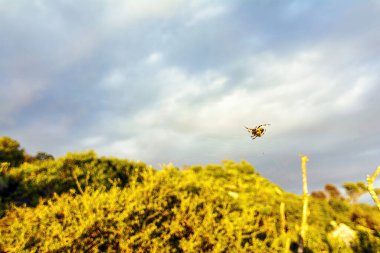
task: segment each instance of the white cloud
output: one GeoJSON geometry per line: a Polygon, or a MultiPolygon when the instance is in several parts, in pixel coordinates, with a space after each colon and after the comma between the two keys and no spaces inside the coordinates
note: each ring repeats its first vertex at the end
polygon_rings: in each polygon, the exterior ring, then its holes
{"type": "Polygon", "coordinates": [[[201,102],[203,98],[210,96],[214,93],[220,92],[228,81],[227,77],[219,73],[211,71],[205,71],[202,75],[192,76],[187,74],[178,68],[172,67],[168,67],[158,70],[157,76],[154,77],[155,81],[161,88],[162,97],[160,102],[153,108],[149,108],[139,113],[136,120],[140,124],[147,126],[162,126],[169,124],[167,127],[171,128],[170,124],[184,127],[186,129],[191,126],[184,126],[186,119],[190,120],[193,117],[191,109],[195,109],[200,107],[202,103],[209,104],[206,102],[201,102]]]}
{"type": "MultiPolygon", "coordinates": [[[[128,119],[129,124],[134,126],[136,136],[121,142],[117,141],[114,148],[108,147],[103,151],[110,149],[110,153],[123,150],[130,155],[139,159],[150,161],[163,161],[164,156],[169,159],[168,153],[172,154],[180,146],[184,153],[191,152],[196,145],[201,146],[204,139],[207,138],[214,143],[213,155],[216,157],[228,154],[234,157],[234,151],[226,152],[222,142],[233,141],[237,138],[247,138],[243,125],[252,126],[264,123],[271,123],[270,132],[271,138],[287,141],[286,135],[294,136],[299,131],[325,124],[339,112],[344,101],[350,104],[361,103],[362,96],[370,89],[369,81],[362,80],[347,82],[346,74],[331,71],[328,61],[330,57],[330,52],[322,47],[281,57],[276,55],[265,53],[251,57],[246,55],[245,67],[247,75],[240,83],[230,84],[228,74],[209,70],[202,73],[191,74],[178,67],[160,65],[152,76],[152,80],[161,88],[161,99],[151,107],[140,111],[132,119],[128,119]],[[167,144],[167,139],[178,140],[187,140],[176,144],[167,144]],[[137,129],[150,132],[148,134],[139,134],[137,129]],[[341,98],[341,90],[347,90],[347,94],[341,98]],[[135,146],[144,147],[139,150],[135,146]]],[[[315,141],[314,147],[326,150],[330,147],[338,147],[342,140],[337,137],[328,139],[323,142],[317,142],[318,136],[314,134],[308,139],[315,141]]],[[[292,140],[293,149],[301,148],[302,140],[292,140]]],[[[273,152],[279,152],[286,144],[277,142],[278,146],[273,147],[273,152]]],[[[339,68],[340,61],[335,61],[332,67],[339,68]]],[[[156,58],[153,53],[150,57],[156,58]]]]}
{"type": "Polygon", "coordinates": [[[186,23],[186,25],[191,26],[195,25],[202,22],[206,22],[212,19],[222,15],[228,13],[229,10],[226,5],[222,5],[221,3],[215,4],[211,4],[207,3],[209,4],[199,6],[199,5],[192,6],[195,10],[192,15],[190,19],[186,23]]]}
{"type": "Polygon", "coordinates": [[[150,64],[155,64],[160,62],[163,58],[163,54],[158,52],[155,52],[151,54],[147,57],[146,62],[150,64]]]}
{"type": "Polygon", "coordinates": [[[341,94],[336,97],[338,97],[335,103],[335,106],[338,107],[339,111],[344,112],[351,112],[360,111],[365,101],[366,96],[370,92],[373,87],[373,83],[377,81],[369,76],[358,76],[358,80],[354,81],[353,87],[346,90],[341,94]]]}
{"type": "Polygon", "coordinates": [[[121,69],[114,69],[103,78],[104,79],[100,81],[100,85],[104,88],[110,90],[120,89],[121,88],[127,84],[127,79],[126,72],[121,69]]]}
{"type": "Polygon", "coordinates": [[[179,8],[183,5],[184,1],[182,0],[161,0],[153,2],[149,0],[141,0],[137,1],[129,0],[124,1],[122,0],[110,0],[106,6],[107,10],[105,20],[107,26],[118,27],[132,24],[138,21],[146,19],[164,19],[172,17],[177,13],[179,8]]]}
{"type": "Polygon", "coordinates": [[[105,139],[105,137],[103,136],[90,136],[92,137],[88,137],[80,141],[81,145],[87,148],[93,148],[95,146],[100,146],[100,144],[104,143],[105,139]]]}

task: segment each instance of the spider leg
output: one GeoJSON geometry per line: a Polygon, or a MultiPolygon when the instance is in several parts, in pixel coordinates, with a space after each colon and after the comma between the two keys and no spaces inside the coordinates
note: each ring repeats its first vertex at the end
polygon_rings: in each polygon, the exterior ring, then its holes
{"type": "Polygon", "coordinates": [[[261,125],[257,126],[259,127],[266,126],[270,126],[270,124],[263,124],[261,125]]]}

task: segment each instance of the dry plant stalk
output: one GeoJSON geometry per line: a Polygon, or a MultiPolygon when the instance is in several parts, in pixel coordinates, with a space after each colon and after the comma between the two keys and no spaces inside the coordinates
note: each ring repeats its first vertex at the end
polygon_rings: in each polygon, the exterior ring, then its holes
{"type": "Polygon", "coordinates": [[[287,236],[286,230],[286,226],[285,209],[285,203],[283,202],[281,202],[280,207],[280,230],[281,234],[284,238],[285,243],[284,244],[284,253],[288,253],[290,248],[290,238],[291,237],[287,236]]]}
{"type": "Polygon", "coordinates": [[[303,206],[302,219],[300,235],[299,242],[298,253],[303,253],[305,236],[306,236],[307,224],[308,204],[308,198],[307,177],[306,165],[307,161],[309,161],[308,157],[304,155],[301,156],[301,161],[303,185],[303,206]]]}
{"type": "Polygon", "coordinates": [[[367,188],[370,194],[379,210],[380,210],[380,202],[374,189],[373,184],[377,176],[379,175],[380,171],[380,165],[376,170],[372,176],[367,175],[367,181],[368,185],[367,188]]]}
{"type": "Polygon", "coordinates": [[[285,233],[285,225],[286,227],[285,221],[286,223],[285,218],[285,203],[283,202],[281,202],[280,207],[280,231],[283,236],[285,233]]]}
{"type": "Polygon", "coordinates": [[[84,192],[81,186],[77,177],[76,173],[73,171],[72,174],[75,180],[76,186],[77,184],[78,189],[83,196],[84,192]]]}

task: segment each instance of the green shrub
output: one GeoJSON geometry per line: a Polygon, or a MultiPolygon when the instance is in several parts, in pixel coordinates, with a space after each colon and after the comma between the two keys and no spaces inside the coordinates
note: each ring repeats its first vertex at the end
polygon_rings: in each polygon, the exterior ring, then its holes
{"type": "Polygon", "coordinates": [[[6,136],[0,136],[0,164],[4,162],[6,162],[10,164],[10,166],[19,166],[24,160],[24,151],[25,150],[21,149],[20,145],[17,141],[10,138],[6,136]]]}
{"type": "MultiPolygon", "coordinates": [[[[77,154],[70,154],[55,160],[35,161],[31,163],[26,163],[19,167],[2,170],[3,186],[2,199],[0,203],[6,211],[0,222],[0,252],[264,252],[284,252],[284,247],[288,240],[292,250],[297,248],[300,218],[302,214],[302,197],[285,192],[281,188],[259,175],[251,165],[244,161],[237,163],[226,161],[219,165],[190,166],[182,171],[170,164],[158,171],[142,163],[103,157],[99,158],[92,152],[77,154]],[[285,203],[285,234],[280,227],[281,220],[279,209],[281,203],[285,203]]],[[[311,198],[310,205],[309,226],[306,233],[305,252],[376,252],[379,248],[379,230],[380,222],[375,208],[367,205],[351,205],[346,201],[338,199],[327,201],[311,198]],[[345,224],[356,231],[358,238],[356,242],[349,246],[330,236],[332,229],[331,221],[345,224]]]]}

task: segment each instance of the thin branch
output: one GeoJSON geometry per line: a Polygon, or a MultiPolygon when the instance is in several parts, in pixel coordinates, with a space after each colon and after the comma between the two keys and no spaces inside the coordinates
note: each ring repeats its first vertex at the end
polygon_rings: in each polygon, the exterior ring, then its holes
{"type": "Polygon", "coordinates": [[[376,170],[372,176],[367,175],[367,181],[368,185],[367,187],[370,194],[379,210],[380,210],[380,202],[374,189],[373,184],[376,178],[380,173],[380,165],[376,170]]]}
{"type": "Polygon", "coordinates": [[[304,251],[304,243],[306,235],[306,231],[308,226],[307,222],[308,210],[308,201],[309,201],[308,197],[307,176],[306,164],[309,160],[307,156],[303,155],[301,157],[302,165],[302,169],[303,189],[303,206],[302,219],[300,235],[299,242],[298,253],[303,253],[304,251]]]}
{"type": "Polygon", "coordinates": [[[84,195],[84,192],[80,184],[76,174],[74,170],[72,173],[72,174],[75,180],[76,185],[77,185],[78,189],[82,195],[83,193],[84,195]]]}

